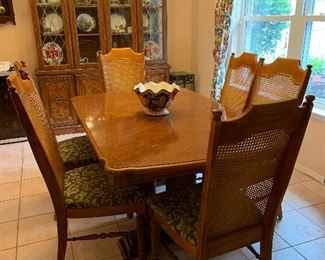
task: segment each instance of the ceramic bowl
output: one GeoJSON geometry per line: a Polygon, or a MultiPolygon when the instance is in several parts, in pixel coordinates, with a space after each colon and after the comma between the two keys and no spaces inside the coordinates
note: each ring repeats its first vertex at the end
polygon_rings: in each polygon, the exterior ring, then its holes
{"type": "Polygon", "coordinates": [[[168,109],[167,109],[171,104],[175,96],[180,89],[175,83],[171,84],[164,82],[157,83],[149,82],[144,84],[140,83],[134,87],[134,90],[137,94],[141,102],[145,108],[144,112],[148,115],[155,116],[161,116],[166,115],[170,113],[168,109]]]}

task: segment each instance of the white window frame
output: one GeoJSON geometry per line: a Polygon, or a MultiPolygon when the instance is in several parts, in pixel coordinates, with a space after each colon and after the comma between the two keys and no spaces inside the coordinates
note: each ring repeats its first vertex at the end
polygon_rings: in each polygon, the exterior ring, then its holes
{"type": "MultiPolygon", "coordinates": [[[[305,58],[304,49],[304,44],[307,25],[307,22],[325,22],[325,15],[304,15],[309,12],[308,8],[311,8],[311,4],[314,0],[296,0],[296,9],[294,14],[290,15],[272,15],[264,16],[260,15],[252,16],[245,16],[245,9],[246,3],[250,0],[234,0],[235,5],[233,17],[233,41],[231,45],[231,52],[235,52],[237,55],[245,51],[245,38],[246,22],[251,21],[283,21],[290,22],[290,31],[289,36],[287,57],[300,59],[304,65],[305,58]]],[[[321,116],[323,120],[325,117],[325,105],[318,103],[316,99],[314,112],[321,116]]]]}

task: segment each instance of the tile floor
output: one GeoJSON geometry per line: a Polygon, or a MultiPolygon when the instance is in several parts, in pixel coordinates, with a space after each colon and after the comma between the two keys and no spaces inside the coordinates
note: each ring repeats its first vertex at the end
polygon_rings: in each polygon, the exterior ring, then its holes
{"type": "MultiPolygon", "coordinates": [[[[27,260],[47,260],[56,259],[57,245],[56,223],[53,217],[53,207],[46,187],[27,142],[7,145],[0,145],[0,260],[22,259],[27,260]]],[[[295,170],[283,203],[284,216],[282,221],[277,224],[273,248],[273,259],[295,259],[325,260],[325,186],[295,170]]],[[[110,239],[68,243],[66,259],[86,260],[108,259],[106,260],[122,259],[117,244],[117,239],[110,239]]],[[[104,217],[93,219],[69,220],[69,235],[79,234],[86,234],[90,232],[103,232],[129,229],[134,227],[134,221],[127,220],[124,216],[104,217]]],[[[244,248],[214,259],[253,259],[254,255],[244,248]]],[[[181,259],[191,259],[179,250],[177,252],[181,259]]],[[[253,246],[258,250],[259,244],[253,246]]],[[[163,255],[162,259],[167,259],[163,255]]]]}

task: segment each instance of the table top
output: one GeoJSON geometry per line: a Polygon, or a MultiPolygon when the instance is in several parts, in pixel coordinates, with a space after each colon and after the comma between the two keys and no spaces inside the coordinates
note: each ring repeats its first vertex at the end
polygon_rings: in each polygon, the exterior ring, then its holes
{"type": "Polygon", "coordinates": [[[171,114],[161,117],[154,117],[146,115],[143,111],[143,107],[135,93],[106,93],[74,97],[72,103],[85,130],[99,158],[104,164],[106,170],[110,173],[118,175],[123,174],[141,174],[153,172],[180,171],[199,171],[204,169],[207,153],[212,108],[217,105],[207,98],[182,88],[169,108],[171,114]]]}

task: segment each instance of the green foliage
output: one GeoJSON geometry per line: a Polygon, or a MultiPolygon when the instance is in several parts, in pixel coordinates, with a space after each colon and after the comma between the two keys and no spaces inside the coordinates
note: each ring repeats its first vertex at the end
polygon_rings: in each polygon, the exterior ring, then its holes
{"type": "MultiPolygon", "coordinates": [[[[288,27],[288,24],[285,22],[253,22],[251,28],[252,35],[251,40],[251,45],[254,49],[254,51],[261,55],[271,53],[276,49],[278,42],[282,36],[282,31],[288,27]]],[[[290,13],[290,0],[253,0],[252,11],[252,15],[286,15],[290,13]]]]}
{"type": "Polygon", "coordinates": [[[308,62],[310,64],[313,66],[312,70],[314,74],[325,74],[325,58],[321,57],[309,57],[308,62]]]}

